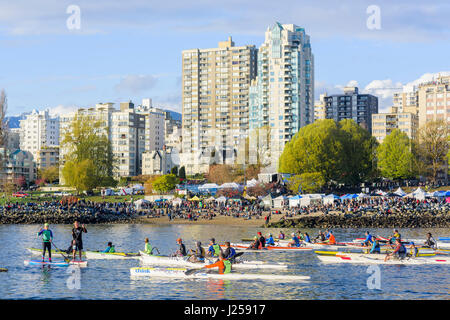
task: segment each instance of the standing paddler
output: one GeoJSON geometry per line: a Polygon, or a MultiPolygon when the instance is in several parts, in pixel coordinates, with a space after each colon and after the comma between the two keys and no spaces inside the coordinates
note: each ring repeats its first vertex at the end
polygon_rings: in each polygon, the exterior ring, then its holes
{"type": "Polygon", "coordinates": [[[72,230],[72,235],[74,242],[75,240],[75,245],[76,249],[74,250],[73,251],[73,260],[75,260],[76,251],[78,251],[80,260],[81,261],[83,247],[82,234],[83,232],[87,234],[87,231],[84,224],[80,227],[78,221],[74,221],[74,227],[72,230]]]}
{"type": "Polygon", "coordinates": [[[49,258],[49,262],[51,262],[51,243],[53,239],[53,235],[51,230],[49,228],[49,224],[45,222],[43,230],[41,227],[41,229],[38,233],[38,237],[42,235],[43,247],[42,261],[44,261],[46,250],[48,250],[49,258]]]}

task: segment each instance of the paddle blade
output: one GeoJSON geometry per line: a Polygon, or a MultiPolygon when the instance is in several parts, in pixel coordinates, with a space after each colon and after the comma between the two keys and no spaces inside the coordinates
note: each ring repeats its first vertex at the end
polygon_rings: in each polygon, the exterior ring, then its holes
{"type": "Polygon", "coordinates": [[[236,253],[234,257],[237,258],[235,257],[239,257],[243,255],[245,253],[243,252],[238,252],[240,253],[236,253]]]}
{"type": "Polygon", "coordinates": [[[190,269],[185,272],[185,275],[190,275],[196,273],[196,272],[202,270],[197,268],[195,269],[190,269]]]}

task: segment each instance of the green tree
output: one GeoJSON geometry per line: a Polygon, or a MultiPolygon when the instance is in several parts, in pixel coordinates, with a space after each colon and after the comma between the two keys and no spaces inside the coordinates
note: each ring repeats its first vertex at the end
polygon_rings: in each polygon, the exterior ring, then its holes
{"type": "Polygon", "coordinates": [[[336,182],[341,176],[342,161],[344,150],[342,141],[340,131],[335,121],[330,118],[325,120],[320,120],[301,128],[295,135],[286,145],[279,159],[279,171],[283,173],[299,174],[308,173],[319,173],[324,177],[325,181],[335,180],[336,182]]]}
{"type": "Polygon", "coordinates": [[[79,186],[84,185],[89,188],[84,190],[90,191],[106,182],[112,182],[107,178],[112,177],[114,165],[114,159],[110,142],[107,135],[108,128],[104,126],[102,122],[83,115],[77,115],[72,122],[66,131],[63,132],[63,138],[61,144],[61,148],[66,148],[68,151],[64,158],[65,164],[62,171],[67,184],[74,187],[79,190],[77,186],[71,183],[75,183],[79,186]],[[90,171],[90,177],[84,177],[84,173],[73,167],[82,164],[90,171]],[[82,175],[77,177],[72,175],[82,175]],[[69,168],[64,168],[69,165],[69,168]]]}
{"type": "Polygon", "coordinates": [[[379,146],[377,150],[378,166],[383,177],[395,180],[400,179],[404,179],[412,177],[414,174],[414,155],[412,151],[412,144],[406,133],[404,133],[398,129],[395,129],[389,134],[379,146]]]}
{"type": "Polygon", "coordinates": [[[46,181],[50,183],[53,183],[59,180],[59,167],[55,166],[52,166],[45,169],[40,170],[40,177],[46,181]]]}
{"type": "Polygon", "coordinates": [[[91,191],[98,185],[98,181],[95,175],[96,169],[94,163],[89,158],[80,162],[77,162],[70,160],[66,162],[62,170],[62,173],[66,182],[69,186],[74,187],[78,192],[87,191],[91,191]]]}
{"type": "Polygon", "coordinates": [[[185,168],[186,167],[182,166],[179,171],[179,178],[184,180],[185,178],[186,180],[186,175],[185,168]]]}
{"type": "Polygon", "coordinates": [[[160,177],[159,177],[153,181],[152,186],[154,191],[159,192],[166,193],[173,190],[176,186],[178,180],[176,176],[172,174],[167,174],[160,177]]]}
{"type": "Polygon", "coordinates": [[[294,193],[298,193],[301,187],[301,192],[305,194],[318,192],[326,183],[325,179],[320,172],[312,172],[310,173],[305,173],[298,175],[296,175],[288,179],[288,188],[294,193]]]}
{"type": "Polygon", "coordinates": [[[339,180],[344,183],[354,185],[368,180],[374,176],[376,171],[376,152],[378,144],[375,138],[365,129],[360,126],[352,119],[346,119],[339,122],[339,126],[341,133],[341,139],[343,147],[343,158],[341,171],[342,175],[339,180]]]}

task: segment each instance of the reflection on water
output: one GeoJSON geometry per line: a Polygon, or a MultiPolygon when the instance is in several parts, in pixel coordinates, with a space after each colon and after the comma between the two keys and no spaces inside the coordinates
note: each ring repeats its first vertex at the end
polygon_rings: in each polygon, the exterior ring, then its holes
{"type": "MultiPolygon", "coordinates": [[[[231,299],[249,300],[256,299],[274,299],[278,300],[297,299],[450,299],[449,266],[439,265],[406,266],[388,265],[381,265],[381,290],[368,290],[366,283],[368,277],[367,266],[355,265],[321,264],[312,252],[291,252],[245,253],[243,257],[247,260],[261,260],[269,262],[281,262],[289,265],[288,270],[250,270],[245,272],[260,273],[273,273],[310,275],[311,281],[304,283],[284,283],[257,281],[209,279],[171,279],[157,278],[131,279],[129,269],[140,265],[139,260],[89,260],[87,268],[80,268],[80,290],[71,289],[66,285],[69,275],[66,268],[31,266],[25,267],[23,262],[31,256],[24,248],[42,246],[36,234],[40,226],[34,225],[0,225],[0,266],[8,268],[9,272],[0,274],[0,298],[13,299],[148,299],[156,300],[169,299],[193,299],[208,300],[231,299]]],[[[252,227],[239,227],[204,225],[87,225],[88,233],[83,235],[84,248],[92,250],[104,250],[108,241],[113,242],[117,251],[136,252],[144,248],[144,239],[148,237],[152,245],[158,248],[161,254],[172,254],[177,248],[175,239],[181,237],[187,248],[194,248],[196,240],[206,244],[212,236],[219,242],[227,241],[240,242],[242,238],[252,237],[258,232],[278,234],[279,229],[263,229],[252,227]]],[[[50,225],[56,242],[63,249],[70,245],[72,225],[50,225]]],[[[450,235],[450,229],[415,229],[413,230],[400,230],[403,237],[424,238],[425,233],[429,231],[436,237],[450,235]]],[[[344,241],[363,236],[366,230],[346,229],[335,229],[334,233],[338,241],[344,241]]],[[[372,234],[386,236],[391,235],[392,229],[368,229],[372,234]]],[[[317,234],[318,229],[302,229],[312,235],[317,234]]],[[[290,230],[284,230],[287,235],[290,230]]]]}

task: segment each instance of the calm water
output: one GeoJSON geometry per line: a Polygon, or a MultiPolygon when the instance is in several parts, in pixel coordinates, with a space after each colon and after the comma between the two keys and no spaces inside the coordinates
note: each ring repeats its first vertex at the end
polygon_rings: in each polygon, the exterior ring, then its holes
{"type": "MultiPolygon", "coordinates": [[[[146,299],[164,300],[169,299],[237,299],[241,300],[268,299],[450,299],[450,267],[442,265],[409,266],[381,265],[381,290],[371,290],[367,288],[367,266],[345,264],[327,265],[321,264],[313,252],[281,253],[246,253],[245,257],[249,260],[259,259],[286,263],[290,267],[285,271],[276,271],[281,273],[309,275],[312,279],[306,283],[278,284],[274,282],[205,280],[144,279],[134,280],[130,279],[129,268],[139,266],[139,260],[89,260],[87,268],[81,268],[81,289],[70,289],[67,285],[68,277],[67,268],[57,268],[25,267],[23,261],[32,257],[25,248],[42,246],[36,235],[40,225],[0,225],[0,267],[6,267],[10,271],[0,274],[0,299],[121,299],[125,300],[146,299]]],[[[209,238],[214,237],[219,241],[241,242],[240,238],[253,236],[258,230],[266,234],[270,230],[251,227],[238,227],[195,225],[175,225],[165,226],[143,225],[87,225],[88,233],[83,235],[84,247],[92,250],[105,249],[107,241],[112,241],[118,251],[134,252],[143,248],[145,236],[164,254],[169,254],[176,250],[175,238],[182,237],[188,248],[193,248],[196,238],[206,244],[209,238]]],[[[65,249],[70,245],[72,225],[55,225],[51,227],[54,234],[54,241],[59,248],[65,249]]],[[[400,230],[403,237],[424,238],[424,234],[429,231],[436,237],[450,235],[450,229],[415,229],[413,230],[400,230]]],[[[334,233],[339,242],[363,236],[365,230],[343,229],[335,229],[334,233]]],[[[391,229],[368,229],[374,234],[387,236],[391,233],[391,229]]],[[[257,273],[269,273],[274,271],[257,269],[257,273]]],[[[308,230],[309,235],[318,233],[316,229],[308,230]]],[[[271,229],[274,235],[278,234],[279,229],[271,229]]]]}

